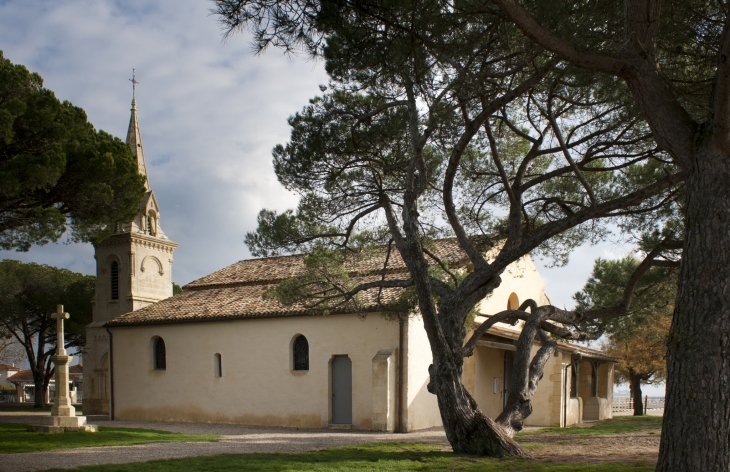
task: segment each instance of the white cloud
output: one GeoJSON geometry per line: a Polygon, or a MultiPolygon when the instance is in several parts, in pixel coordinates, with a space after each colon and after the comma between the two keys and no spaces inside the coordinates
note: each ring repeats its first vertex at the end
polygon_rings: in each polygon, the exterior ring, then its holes
{"type": "MultiPolygon", "coordinates": [[[[137,67],[139,117],[150,182],[161,206],[161,225],[170,238],[181,244],[175,255],[174,280],[185,283],[248,256],[242,237],[255,227],[255,216],[262,207],[282,209],[294,205],[297,199],[283,190],[276,180],[271,167],[271,148],[287,140],[289,131],[285,118],[302,108],[327,80],[322,66],[302,59],[291,60],[274,50],[262,56],[252,56],[248,37],[239,34],[224,42],[215,18],[207,11],[213,4],[199,0],[73,1],[36,1],[0,3],[0,46],[6,58],[40,73],[57,96],[84,108],[94,125],[124,139],[128,123],[131,94],[131,68],[137,67]]],[[[93,249],[87,245],[53,245],[32,248],[28,254],[4,252],[0,256],[64,266],[87,273],[94,273],[93,249]]]]}

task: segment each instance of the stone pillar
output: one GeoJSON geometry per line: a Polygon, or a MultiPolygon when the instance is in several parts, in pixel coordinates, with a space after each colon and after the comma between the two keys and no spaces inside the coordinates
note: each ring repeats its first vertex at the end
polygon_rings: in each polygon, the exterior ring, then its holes
{"type": "Polygon", "coordinates": [[[395,349],[381,349],[372,360],[372,425],[371,427],[373,431],[387,431],[392,432],[396,430],[397,402],[397,394],[396,381],[397,381],[395,349]]]}
{"type": "Polygon", "coordinates": [[[57,312],[51,316],[57,320],[57,344],[56,355],[51,358],[55,365],[55,388],[54,404],[52,408],[50,417],[42,417],[40,424],[28,425],[28,431],[59,433],[70,431],[83,431],[94,432],[98,430],[97,425],[86,425],[86,416],[75,416],[75,409],[71,403],[68,387],[69,381],[69,365],[72,357],[67,355],[65,346],[63,321],[71,316],[63,311],[63,305],[57,305],[57,312]]]}
{"type": "Polygon", "coordinates": [[[75,409],[72,405],[70,400],[68,388],[69,378],[69,367],[72,357],[67,355],[65,348],[64,329],[63,324],[65,319],[68,319],[70,315],[63,312],[63,305],[58,305],[57,309],[57,313],[53,314],[52,318],[57,320],[57,347],[56,354],[51,359],[55,366],[55,392],[54,403],[51,412],[51,416],[71,417],[75,417],[75,409]]]}

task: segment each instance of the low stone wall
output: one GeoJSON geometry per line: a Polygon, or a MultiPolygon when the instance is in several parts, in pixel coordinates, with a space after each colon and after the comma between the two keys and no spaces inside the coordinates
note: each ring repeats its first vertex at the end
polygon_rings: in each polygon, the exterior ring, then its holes
{"type": "Polygon", "coordinates": [[[569,426],[583,422],[583,402],[582,398],[578,397],[573,397],[568,400],[567,404],[566,421],[565,427],[569,426]]]}
{"type": "Polygon", "coordinates": [[[596,397],[590,397],[586,402],[584,409],[583,420],[600,420],[607,419],[612,417],[611,405],[606,398],[596,397]]]}

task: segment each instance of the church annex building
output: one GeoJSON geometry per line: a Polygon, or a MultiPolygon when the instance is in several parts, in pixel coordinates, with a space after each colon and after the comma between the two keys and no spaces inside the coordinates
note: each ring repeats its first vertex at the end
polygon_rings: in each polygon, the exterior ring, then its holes
{"type": "MultiPolygon", "coordinates": [[[[311,314],[301,306],[283,306],[262,294],[283,280],[303,273],[303,255],[243,260],[185,285],[183,293],[172,296],[172,257],[177,244],[167,238],[160,227],[160,210],[153,192],[148,188],[138,215],[133,222],[118,225],[110,238],[96,245],[97,279],[93,321],[88,327],[84,358],[83,410],[86,415],[104,413],[117,420],[180,421],[407,432],[442,425],[435,396],[427,391],[430,349],[422,322],[416,314],[399,321],[380,316],[378,308],[398,299],[397,289],[366,292],[361,305],[365,316],[345,312],[323,316],[311,314]]],[[[614,358],[576,344],[559,343],[559,349],[547,364],[533,400],[533,412],[526,425],[563,426],[611,417],[614,358]]],[[[511,374],[511,363],[519,328],[496,326],[483,335],[472,357],[465,359],[463,381],[485,414],[493,418],[500,414],[511,374]]],[[[543,305],[549,303],[543,282],[531,260],[527,256],[511,265],[502,277],[503,283],[480,305],[476,323],[483,322],[489,314],[516,307],[528,297],[543,305]]],[[[345,266],[354,281],[383,276],[383,258],[371,254],[349,258],[345,266]]],[[[467,258],[454,239],[436,241],[436,255],[453,267],[467,268],[467,258]]],[[[140,172],[147,174],[134,99],[127,140],[137,158],[140,172]]],[[[397,255],[388,261],[387,278],[407,277],[405,266],[397,255]]]]}

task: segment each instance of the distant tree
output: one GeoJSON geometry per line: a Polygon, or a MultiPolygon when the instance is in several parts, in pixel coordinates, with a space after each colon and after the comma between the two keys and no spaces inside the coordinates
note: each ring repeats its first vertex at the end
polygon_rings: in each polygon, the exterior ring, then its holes
{"type": "Polygon", "coordinates": [[[12,336],[12,335],[0,327],[0,364],[19,364],[26,358],[25,353],[22,347],[12,336]]]}
{"type": "Polygon", "coordinates": [[[47,400],[44,395],[54,370],[50,359],[56,349],[56,321],[50,317],[56,310],[56,305],[63,304],[65,310],[72,315],[64,324],[65,348],[82,347],[85,341],[85,327],[92,320],[91,302],[95,286],[95,276],[87,276],[64,269],[33,263],[24,263],[14,260],[2,260],[0,264],[0,325],[5,333],[9,333],[24,349],[36,387],[35,407],[42,407],[47,400]]]}
{"type": "Polygon", "coordinates": [[[183,291],[182,287],[174,282],[172,283],[173,291],[173,296],[183,292],[183,291]]]}
{"type": "MultiPolygon", "coordinates": [[[[610,354],[621,359],[617,366],[617,382],[628,381],[634,401],[634,415],[643,415],[641,384],[664,380],[666,373],[666,352],[676,293],[677,267],[658,267],[654,266],[639,282],[630,306],[630,314],[624,317],[604,320],[600,329],[608,336],[603,348],[610,354]]],[[[574,297],[578,304],[578,308],[584,310],[613,306],[623,295],[623,289],[641,262],[633,254],[619,260],[609,260],[599,259],[595,262],[592,275],[581,292],[576,293],[574,297]]]]}
{"type": "Polygon", "coordinates": [[[23,65],[16,65],[5,59],[0,50],[0,248],[26,251],[34,244],[44,244],[58,240],[67,229],[72,240],[87,241],[100,239],[108,234],[107,226],[114,222],[132,220],[144,194],[144,177],[139,174],[136,162],[130,149],[120,140],[102,131],[97,132],[87,120],[85,112],[67,101],[60,102],[51,90],[43,88],[43,79],[36,73],[31,73],[23,65]]]}
{"type": "Polygon", "coordinates": [[[665,380],[666,374],[666,352],[671,322],[671,316],[654,318],[636,326],[633,334],[622,340],[616,337],[611,337],[603,348],[610,355],[620,358],[616,371],[617,375],[616,383],[628,382],[633,400],[634,416],[639,416],[644,414],[642,402],[642,384],[653,384],[665,380]]]}

